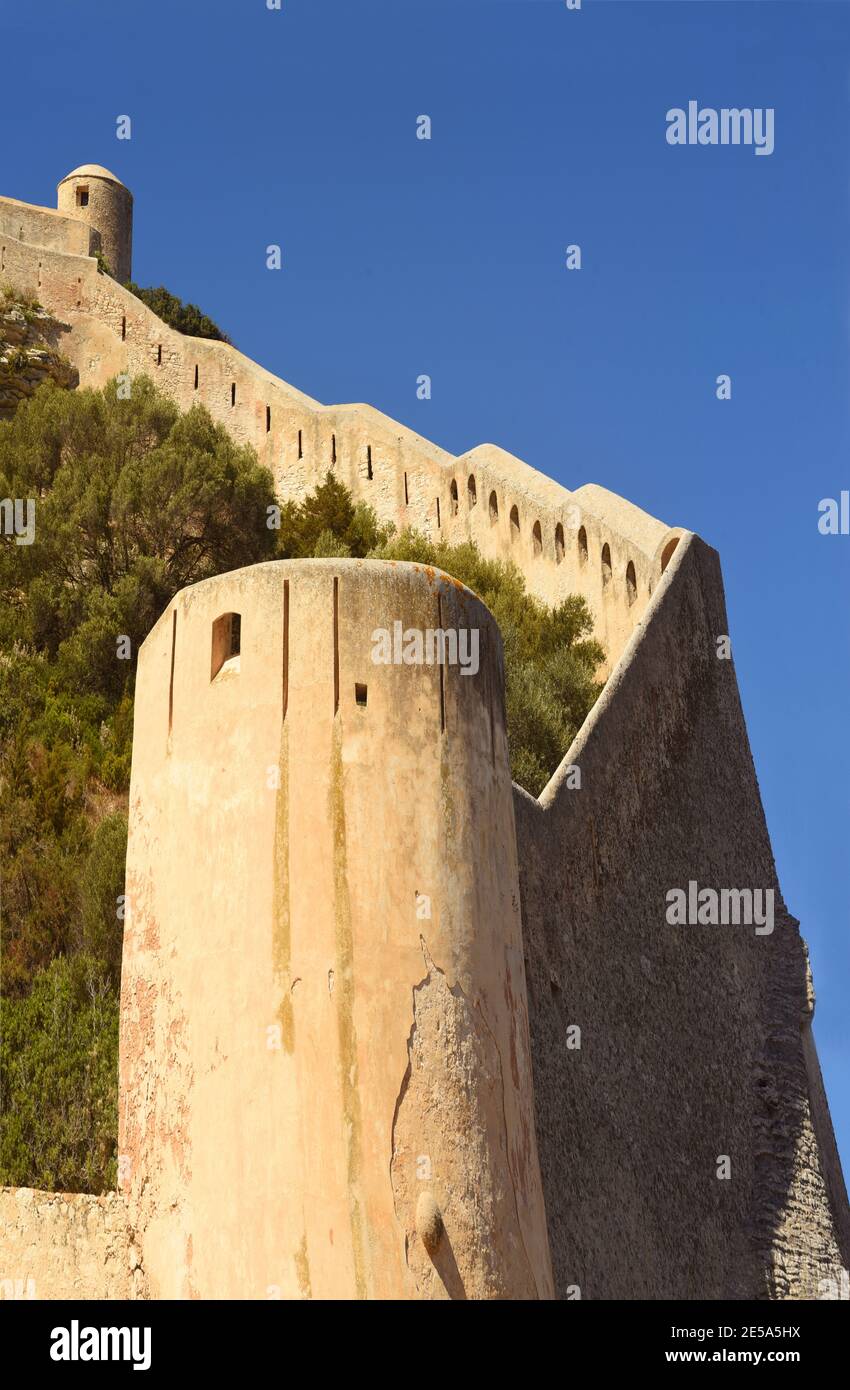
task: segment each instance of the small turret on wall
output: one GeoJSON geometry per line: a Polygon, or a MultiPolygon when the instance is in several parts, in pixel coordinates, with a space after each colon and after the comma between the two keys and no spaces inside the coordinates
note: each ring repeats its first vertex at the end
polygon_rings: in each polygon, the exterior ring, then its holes
{"type": "Polygon", "coordinates": [[[59,184],[57,190],[57,208],[62,213],[88,223],[100,234],[102,253],[114,278],[123,284],[131,279],[133,196],[116,176],[102,166],[87,163],[72,171],[59,184]]]}

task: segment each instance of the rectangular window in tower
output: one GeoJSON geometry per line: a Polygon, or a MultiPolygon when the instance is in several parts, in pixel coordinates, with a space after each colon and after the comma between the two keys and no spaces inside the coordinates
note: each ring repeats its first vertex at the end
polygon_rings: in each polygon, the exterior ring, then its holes
{"type": "Polygon", "coordinates": [[[241,615],[237,613],[225,613],[215,620],[212,627],[211,680],[215,680],[220,672],[238,673],[240,669],[241,631],[241,615]]]}
{"type": "Polygon", "coordinates": [[[76,193],[76,198],[77,206],[81,207],[85,207],[89,205],[89,190],[87,186],[78,186],[76,193]]]}

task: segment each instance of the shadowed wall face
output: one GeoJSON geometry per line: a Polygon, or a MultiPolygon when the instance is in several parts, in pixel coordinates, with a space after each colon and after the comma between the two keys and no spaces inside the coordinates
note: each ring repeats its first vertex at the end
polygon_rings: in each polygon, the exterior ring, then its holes
{"type": "Polygon", "coordinates": [[[655,1299],[817,1297],[820,1279],[835,1278],[848,1259],[847,1203],[816,1062],[809,1064],[811,997],[804,943],[782,903],[731,661],[718,659],[716,638],[728,631],[719,566],[715,553],[694,537],[681,547],[639,642],[634,642],[566,758],[581,768],[580,790],[554,778],[539,804],[515,793],[539,1144],[558,1296],[579,1285],[585,1298],[655,1299]],[[759,888],[775,892],[774,931],[757,936],[753,925],[671,925],[666,918],[668,892],[694,880],[702,888],[759,888]],[[581,1048],[568,1049],[565,1041],[578,1024],[581,1048]],[[729,1159],[730,1178],[717,1177],[723,1155],[729,1159]]]}
{"type": "Polygon", "coordinates": [[[501,640],[487,609],[461,585],[417,566],[313,560],[262,565],[207,581],[179,594],[141,649],[136,709],[127,890],[131,905],[122,979],[120,1154],[131,1213],[154,1297],[538,1297],[552,1288],[536,1148],[511,786],[504,724],[501,640]],[[399,629],[406,635],[440,630],[466,634],[467,666],[400,660],[399,629]]]}

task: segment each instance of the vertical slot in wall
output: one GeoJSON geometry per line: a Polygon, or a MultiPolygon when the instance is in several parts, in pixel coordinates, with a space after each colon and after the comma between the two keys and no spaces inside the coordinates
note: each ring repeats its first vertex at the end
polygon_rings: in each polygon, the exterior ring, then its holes
{"type": "Polygon", "coordinates": [[[333,583],[333,637],[334,659],[334,716],[336,716],[339,706],[339,625],[338,621],[339,613],[339,579],[335,577],[333,583]]]}
{"type": "Polygon", "coordinates": [[[177,610],[175,606],[172,617],[172,636],[169,691],[169,707],[168,726],[169,734],[171,733],[173,721],[173,698],[176,643],[177,610]]]}
{"type": "Polygon", "coordinates": [[[290,582],[287,578],[284,582],[283,601],[283,644],[282,667],[282,720],[286,719],[288,703],[289,651],[289,621],[290,599],[290,582]]]}
{"type": "MultiPolygon", "coordinates": [[[[445,683],[445,661],[440,659],[439,663],[440,720],[441,734],[445,734],[446,726],[445,683]]],[[[442,632],[442,596],[437,595],[437,626],[438,632],[442,632]]],[[[442,647],[443,656],[445,656],[445,643],[442,647]]]]}

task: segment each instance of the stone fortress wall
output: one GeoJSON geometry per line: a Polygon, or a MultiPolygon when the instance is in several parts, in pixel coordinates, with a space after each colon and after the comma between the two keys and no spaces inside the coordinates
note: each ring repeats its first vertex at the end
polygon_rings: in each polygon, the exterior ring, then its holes
{"type": "Polygon", "coordinates": [[[123,1191],[107,1199],[0,1193],[0,1216],[9,1219],[0,1274],[15,1290],[29,1269],[39,1270],[39,1297],[65,1297],[88,1284],[93,1252],[125,1251],[121,1278],[103,1275],[100,1296],[307,1297],[811,1298],[850,1265],[850,1214],[811,1033],[813,995],[799,926],[782,904],[732,663],[716,660],[715,638],[728,629],[718,557],[693,534],[668,528],[598,487],[568,492],[489,445],[456,460],[366,406],[321,407],[223,345],[179,337],[79,252],[0,238],[0,278],[31,286],[65,326],[66,348],[86,385],[145,370],[185,407],[199,399],[272,468],[283,496],[300,496],[331,467],[384,518],[458,539],[472,534],[486,554],[512,555],[542,598],[585,592],[609,650],[610,680],[560,767],[538,801],[510,783],[505,742],[500,638],[490,615],[461,584],[421,566],[336,561],[278,562],[220,576],[178,594],[139,652],[122,999],[119,1144],[123,1191]],[[669,927],[664,916],[666,890],[695,878],[702,884],[775,887],[776,929],[669,927]],[[415,627],[476,625],[483,640],[481,672],[372,664],[370,632],[399,618],[415,627]],[[65,1266],[44,1248],[67,1201],[86,1204],[87,1237],[66,1242],[65,1266]],[[239,655],[227,643],[233,613],[241,616],[239,655]],[[730,1155],[732,1181],[716,1180],[718,1155],[730,1155]],[[117,1202],[127,1210],[123,1236],[111,1238],[117,1202]],[[568,1049],[567,1030],[578,1025],[583,1045],[568,1049]]]}
{"type": "Polygon", "coordinates": [[[681,542],[636,632],[556,773],[538,800],[514,786],[539,1151],[555,1283],[560,1296],[576,1285],[588,1299],[819,1298],[850,1266],[850,1210],[811,1031],[814,997],[805,943],[782,898],[732,660],[717,660],[715,640],[728,626],[719,557],[695,535],[681,542]],[[751,925],[670,926],[665,919],[666,893],[693,880],[701,887],[761,887],[775,892],[775,926],[771,935],[756,935],[751,925]],[[575,1024],[582,1030],[580,1051],[566,1051],[563,1039],[575,1024]],[[715,1178],[718,1156],[731,1159],[730,1181],[715,1178]],[[581,767],[581,791],[570,788],[569,766],[581,767]]]}
{"type": "MultiPolygon", "coordinates": [[[[188,337],[172,330],[115,279],[99,273],[92,254],[66,243],[57,246],[53,215],[22,221],[10,200],[0,199],[0,280],[32,289],[64,326],[60,346],[79,373],[81,385],[98,387],[120,372],[148,375],[185,410],[200,401],[237,441],[251,444],[273,475],[281,498],[300,498],[332,469],[358,499],[371,503],[381,520],[456,542],[471,536],[486,556],[512,559],[524,573],[530,590],[551,603],[574,591],[587,599],[611,668],[635,628],[683,529],[666,526],[627,501],[592,483],[569,491],[500,448],[486,443],[457,458],[366,404],[324,406],[269,373],[228,344],[188,337]]],[[[71,174],[59,188],[73,187],[71,174]]]]}
{"type": "Polygon", "coordinates": [[[76,217],[57,210],[28,204],[8,197],[0,197],[0,246],[14,240],[30,247],[36,253],[28,268],[28,284],[35,284],[39,275],[39,261],[37,253],[41,250],[57,251],[71,256],[94,257],[101,248],[100,234],[94,227],[82,222],[76,217]]]}

